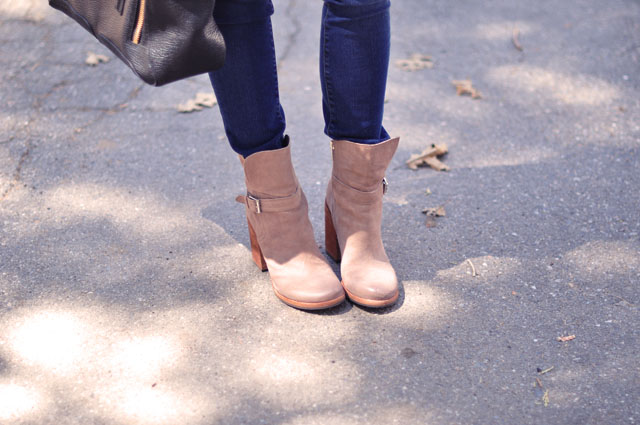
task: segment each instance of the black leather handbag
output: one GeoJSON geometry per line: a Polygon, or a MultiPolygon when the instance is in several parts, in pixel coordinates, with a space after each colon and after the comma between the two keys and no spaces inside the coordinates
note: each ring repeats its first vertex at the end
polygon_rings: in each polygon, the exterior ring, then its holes
{"type": "Polygon", "coordinates": [[[74,19],[106,46],[137,74],[142,80],[151,85],[160,86],[184,78],[218,69],[224,64],[225,46],[223,38],[213,19],[213,11],[215,0],[49,0],[49,4],[74,19]]]}

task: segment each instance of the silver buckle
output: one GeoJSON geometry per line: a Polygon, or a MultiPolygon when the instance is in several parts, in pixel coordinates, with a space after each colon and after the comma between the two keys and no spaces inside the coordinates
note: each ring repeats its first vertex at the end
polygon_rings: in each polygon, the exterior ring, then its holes
{"type": "Polygon", "coordinates": [[[382,181],[383,189],[383,195],[385,195],[387,193],[389,184],[385,176],[382,181]]]}
{"type": "Polygon", "coordinates": [[[251,195],[248,195],[247,198],[255,202],[256,204],[256,213],[260,214],[261,212],[261,207],[260,200],[256,198],[251,195]]]}

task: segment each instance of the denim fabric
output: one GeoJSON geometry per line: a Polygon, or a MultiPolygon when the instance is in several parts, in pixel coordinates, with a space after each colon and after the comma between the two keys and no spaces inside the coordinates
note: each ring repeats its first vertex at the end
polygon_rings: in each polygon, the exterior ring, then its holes
{"type": "MultiPolygon", "coordinates": [[[[383,109],[389,59],[389,40],[390,36],[389,15],[390,0],[324,0],[322,15],[320,53],[320,73],[326,134],[333,139],[348,140],[361,143],[378,143],[390,137],[382,125],[383,109]]],[[[232,149],[245,157],[259,151],[280,148],[286,125],[285,115],[279,100],[276,60],[270,16],[273,12],[272,0],[216,0],[214,16],[227,45],[227,55],[224,67],[209,74],[219,105],[226,133],[232,149]]]]}

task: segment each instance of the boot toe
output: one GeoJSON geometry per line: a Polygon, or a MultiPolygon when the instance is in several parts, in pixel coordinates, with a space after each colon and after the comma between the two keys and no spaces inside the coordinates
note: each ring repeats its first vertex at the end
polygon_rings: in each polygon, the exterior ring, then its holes
{"type": "Polygon", "coordinates": [[[272,279],[272,283],[274,291],[279,298],[289,305],[304,309],[315,309],[328,308],[340,304],[345,298],[345,294],[342,286],[330,267],[322,260],[313,259],[305,261],[301,267],[287,267],[287,275],[272,279]]]}
{"type": "Polygon", "coordinates": [[[350,299],[356,303],[370,307],[383,307],[394,303],[397,299],[399,294],[397,277],[393,269],[389,267],[376,268],[374,267],[365,270],[361,269],[357,272],[344,277],[343,281],[343,285],[350,299]]]}

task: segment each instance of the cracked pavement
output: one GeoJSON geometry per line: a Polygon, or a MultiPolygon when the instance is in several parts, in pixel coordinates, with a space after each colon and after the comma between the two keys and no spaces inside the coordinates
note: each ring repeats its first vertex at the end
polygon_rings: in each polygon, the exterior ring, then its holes
{"type": "MultiPolygon", "coordinates": [[[[634,424],[640,422],[639,304],[640,254],[640,3],[636,0],[541,2],[495,0],[462,6],[428,0],[392,2],[392,49],[384,126],[402,142],[387,175],[391,185],[385,200],[384,243],[402,283],[401,299],[395,307],[374,312],[347,303],[328,312],[308,313],[286,307],[273,295],[268,277],[251,263],[244,210],[233,199],[244,190],[241,168],[227,144],[217,109],[180,115],[176,106],[211,88],[205,75],[157,88],[146,86],[74,22],[36,0],[0,0],[0,423],[19,424],[516,424],[634,424]],[[448,143],[450,173],[408,169],[403,162],[432,143],[448,143]],[[433,56],[434,68],[404,72],[394,62],[415,53],[433,56]],[[450,81],[469,78],[483,95],[481,101],[457,96],[450,81]],[[444,205],[447,213],[427,229],[422,208],[444,205]],[[83,63],[89,51],[108,55],[111,61],[91,68],[83,63]],[[523,51],[512,45],[516,28],[523,51]]],[[[274,23],[282,102],[287,115],[294,165],[309,200],[317,241],[323,243],[322,202],[331,159],[323,128],[317,60],[321,2],[275,1],[274,23]]]]}

